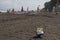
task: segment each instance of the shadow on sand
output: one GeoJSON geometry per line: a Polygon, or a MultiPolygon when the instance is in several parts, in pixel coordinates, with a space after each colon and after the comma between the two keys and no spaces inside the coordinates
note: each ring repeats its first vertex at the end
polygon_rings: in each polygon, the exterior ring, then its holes
{"type": "Polygon", "coordinates": [[[44,37],[34,36],[30,39],[28,40],[33,40],[42,39],[44,37]]]}

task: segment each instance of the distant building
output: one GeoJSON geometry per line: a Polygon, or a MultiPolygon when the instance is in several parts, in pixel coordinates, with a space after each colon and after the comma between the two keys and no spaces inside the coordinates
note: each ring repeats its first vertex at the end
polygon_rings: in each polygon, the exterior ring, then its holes
{"type": "MultiPolygon", "coordinates": [[[[60,12],[60,0],[56,0],[56,3],[55,12],[60,12]]],[[[53,7],[53,9],[54,9],[54,8],[53,7]]]]}
{"type": "Polygon", "coordinates": [[[60,7],[59,6],[55,8],[55,12],[60,12],[60,7]]]}

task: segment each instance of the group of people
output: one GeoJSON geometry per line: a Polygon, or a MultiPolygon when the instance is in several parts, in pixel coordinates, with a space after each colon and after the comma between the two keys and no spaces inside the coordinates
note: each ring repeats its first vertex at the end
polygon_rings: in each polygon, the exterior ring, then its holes
{"type": "Polygon", "coordinates": [[[11,9],[7,10],[7,13],[13,13],[14,15],[15,11],[14,9],[10,10],[11,9]]]}

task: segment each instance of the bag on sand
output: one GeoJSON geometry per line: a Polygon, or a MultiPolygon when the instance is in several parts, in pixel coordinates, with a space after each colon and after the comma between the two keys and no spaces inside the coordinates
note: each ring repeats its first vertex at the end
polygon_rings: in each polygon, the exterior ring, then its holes
{"type": "Polygon", "coordinates": [[[36,37],[39,38],[43,37],[44,33],[43,28],[37,28],[36,37]]]}

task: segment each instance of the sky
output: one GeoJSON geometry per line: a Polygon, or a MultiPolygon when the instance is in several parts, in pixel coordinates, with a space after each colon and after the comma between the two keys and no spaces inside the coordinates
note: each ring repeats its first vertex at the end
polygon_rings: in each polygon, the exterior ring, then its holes
{"type": "Polygon", "coordinates": [[[51,0],[0,0],[0,10],[2,10],[6,11],[8,9],[13,9],[14,8],[16,10],[21,10],[22,5],[23,6],[24,10],[28,10],[27,9],[28,6],[29,10],[36,10],[39,4],[40,6],[39,7],[40,9],[44,8],[44,3],[49,1],[51,0]]]}

